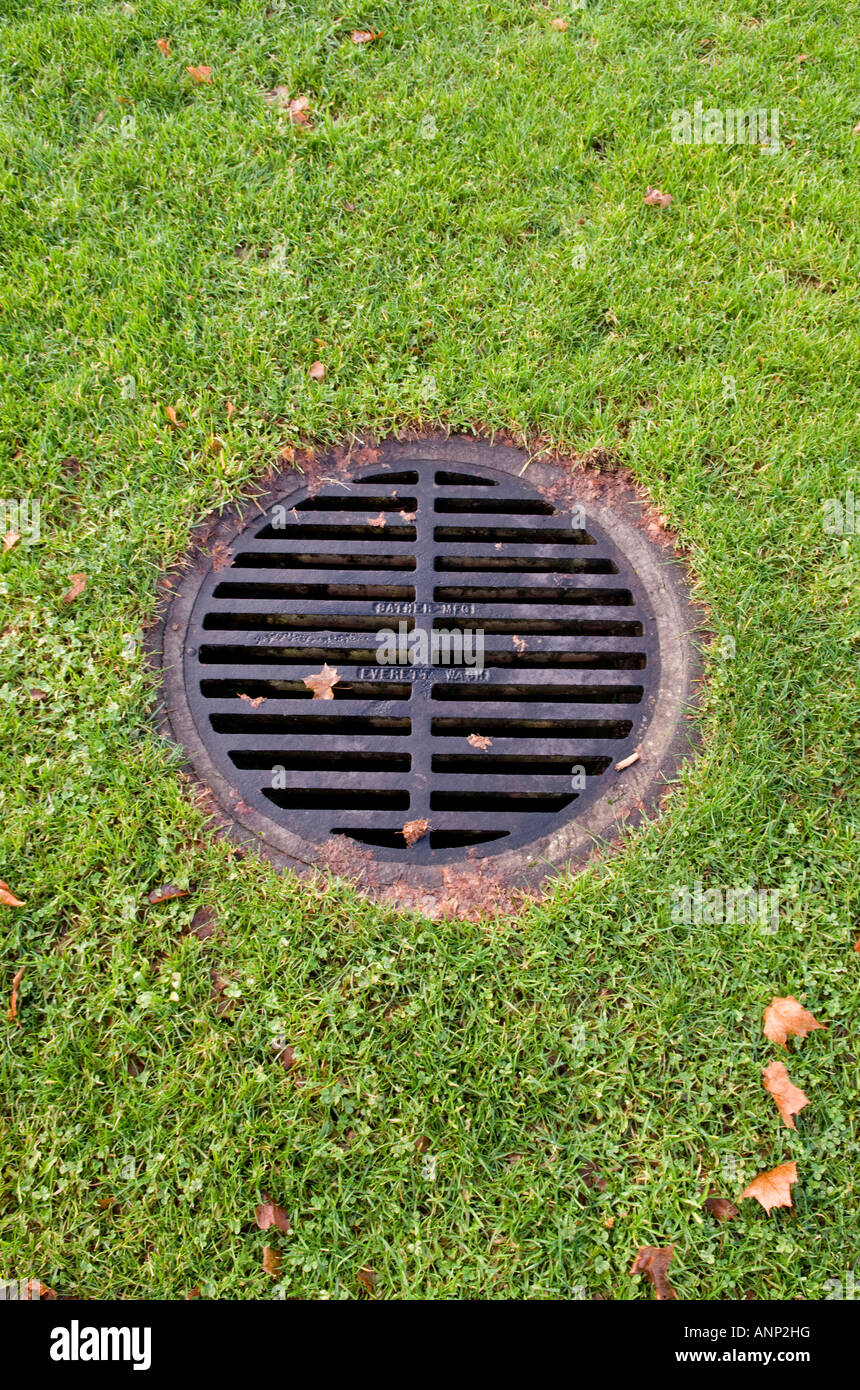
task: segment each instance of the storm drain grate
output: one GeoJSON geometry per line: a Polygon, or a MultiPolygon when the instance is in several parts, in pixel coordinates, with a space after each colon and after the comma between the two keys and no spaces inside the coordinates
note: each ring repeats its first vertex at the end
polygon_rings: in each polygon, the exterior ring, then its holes
{"type": "MultiPolygon", "coordinates": [[[[372,855],[391,879],[476,857],[543,861],[574,841],[558,832],[603,807],[589,832],[618,818],[612,804],[644,790],[645,741],[666,690],[666,617],[660,627],[661,597],[679,598],[659,570],[669,567],[632,514],[620,521],[594,487],[575,490],[568,474],[533,463],[511,447],[451,440],[396,444],[321,461],[308,475],[284,474],[254,516],[223,521],[183,580],[164,629],[165,688],[172,729],[225,809],[275,851],[304,863],[338,835],[372,855]],[[331,698],[317,698],[305,682],[322,672],[331,698]],[[614,769],[638,753],[625,777],[614,769]]],[[[689,688],[689,650],[677,621],[671,626],[674,722],[689,688]]]]}

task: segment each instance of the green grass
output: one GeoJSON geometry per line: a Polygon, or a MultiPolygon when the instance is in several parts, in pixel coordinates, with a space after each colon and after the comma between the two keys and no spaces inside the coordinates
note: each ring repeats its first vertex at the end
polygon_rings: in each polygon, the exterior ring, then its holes
{"type": "Polygon", "coordinates": [[[96,1297],[360,1297],[365,1265],[385,1298],[652,1298],[630,1267],[639,1244],[676,1244],[672,1278],[682,1298],[818,1298],[860,1260],[858,1221],[857,689],[859,537],[827,534],[821,503],[858,486],[860,351],[857,286],[860,83],[850,41],[857,14],[832,0],[589,2],[583,11],[494,0],[381,0],[354,12],[337,3],[73,3],[6,0],[0,36],[0,496],[42,498],[42,540],[0,556],[0,754],[3,784],[0,873],[27,905],[0,909],[2,997],[23,963],[19,1021],[0,1020],[0,1277],[39,1277],[63,1294],[96,1297]],[[431,923],[362,901],[345,886],[283,879],[256,858],[239,859],[206,828],[170,752],[148,725],[152,688],[136,638],[152,615],[157,573],[178,558],[197,519],[235,498],[283,447],[419,422],[457,430],[494,429],[573,451],[613,449],[679,531],[716,633],[735,641],[733,658],[710,652],[701,751],[661,819],[513,920],[431,923]],[[672,922],[672,887],[706,885],[798,886],[798,908],[775,932],[672,922]],[[792,992],[828,1027],[789,1049],[790,1076],[811,1098],[794,1134],[782,1125],[759,1074],[776,1053],[760,1032],[764,1004],[792,992]],[[704,105],[779,107],[783,150],[671,143],[671,110],[704,105]],[[719,1228],[701,1207],[709,1186],[734,1199],[758,1171],[796,1158],[795,1210],[766,1213],[747,1199],[733,1224],[719,1228]],[[312,98],[314,129],[289,128],[260,96],[276,83],[312,98]],[[253,1211],[264,1193],[288,1208],[292,1234],[258,1232],[253,1211]],[[213,968],[243,1001],[219,1018],[208,1001],[213,968]],[[220,934],[202,943],[187,928],[201,903],[217,909],[220,934]],[[152,908],[146,894],[166,881],[191,887],[191,896],[152,908]],[[281,1035],[298,1050],[299,1066],[286,1075],[271,1046],[281,1035]],[[266,1242],[283,1255],[279,1286],[260,1266],[266,1242]],[[674,195],[668,211],[642,205],[648,183],[674,195]],[[360,49],[348,34],[372,24],[384,37],[360,49]],[[210,64],[213,83],[193,86],[186,65],[210,64]],[[89,576],[81,598],[61,603],[75,572],[89,576]],[[315,358],[329,367],[324,384],[306,379],[315,358]]]}

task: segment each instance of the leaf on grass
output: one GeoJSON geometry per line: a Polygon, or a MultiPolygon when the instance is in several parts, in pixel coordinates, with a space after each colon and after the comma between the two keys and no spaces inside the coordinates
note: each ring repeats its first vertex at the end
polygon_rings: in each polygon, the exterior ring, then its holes
{"type": "Polygon", "coordinates": [[[148,902],[153,905],[172,900],[178,898],[188,896],[189,890],[174,884],[165,884],[151,891],[148,895],[148,902]]]}
{"type": "Polygon", "coordinates": [[[87,576],[83,573],[78,573],[70,576],[70,586],[66,593],[62,596],[62,602],[67,604],[73,601],[83,593],[85,589],[87,581],[87,576]]]}
{"type": "Polygon", "coordinates": [[[416,819],[406,823],[402,828],[402,833],[408,846],[412,846],[427,833],[430,827],[430,821],[426,819],[416,819]]]}
{"type": "Polygon", "coordinates": [[[195,83],[212,83],[212,67],[204,65],[188,66],[187,71],[195,83]]]}
{"type": "Polygon", "coordinates": [[[195,911],[190,924],[190,931],[201,941],[211,938],[215,934],[216,918],[213,909],[203,906],[195,911]]]}
{"type": "Polygon", "coordinates": [[[480,735],[476,733],[471,733],[467,738],[467,743],[473,747],[480,750],[485,751],[492,746],[492,739],[487,736],[480,735]]]}
{"type": "Polygon", "coordinates": [[[308,371],[309,380],[321,381],[325,379],[326,373],[326,366],[318,360],[312,363],[308,371]]]}
{"type": "Polygon", "coordinates": [[[675,1300],[677,1296],[668,1279],[667,1271],[674,1254],[674,1244],[666,1247],[647,1246],[639,1248],[630,1273],[645,1273],[655,1287],[658,1301],[675,1300]]]}
{"type": "Polygon", "coordinates": [[[791,1083],[785,1065],[779,1061],[775,1061],[762,1071],[764,1087],[774,1099],[781,1116],[788,1127],[796,1129],[793,1116],[801,1111],[809,1102],[803,1091],[791,1083]]]}
{"type": "Polygon", "coordinates": [[[352,42],[357,45],[363,45],[377,40],[383,36],[384,31],[364,30],[353,30],[351,36],[352,42]]]}
{"type": "Polygon", "coordinates": [[[32,700],[37,702],[49,697],[48,696],[48,692],[38,687],[30,687],[27,693],[32,700]]]}
{"type": "Polygon", "coordinates": [[[10,530],[3,537],[3,548],[4,552],[10,551],[21,539],[20,534],[10,530]]]}
{"type": "Polygon", "coordinates": [[[306,96],[300,96],[290,99],[288,87],[279,85],[263,93],[263,100],[269,105],[288,113],[292,122],[296,124],[309,124],[311,119],[309,108],[311,100],[306,96]]]}
{"type": "Polygon", "coordinates": [[[262,1265],[265,1272],[274,1278],[278,1279],[281,1268],[281,1255],[272,1246],[263,1246],[263,1252],[262,1265]]]}
{"type": "Polygon", "coordinates": [[[156,40],[156,45],[159,51],[165,56],[170,56],[171,50],[170,39],[162,37],[156,40]]]}
{"type": "Polygon", "coordinates": [[[0,904],[12,907],[19,907],[24,905],[24,902],[16,897],[9,888],[8,884],[0,879],[0,904]]]}
{"type": "Polygon", "coordinates": [[[377,1273],[369,1266],[365,1266],[358,1270],[357,1277],[359,1282],[369,1295],[375,1295],[375,1291],[378,1280],[377,1273]]]}
{"type": "Polygon", "coordinates": [[[292,1045],[287,1045],[279,1053],[278,1060],[285,1071],[289,1072],[298,1066],[299,1059],[295,1049],[292,1045]]]}
{"type": "Polygon", "coordinates": [[[313,699],[334,700],[333,688],[341,680],[337,669],[324,664],[321,671],[303,679],[302,683],[313,692],[313,699]]]}
{"type": "Polygon", "coordinates": [[[291,1227],[288,1215],[284,1208],[269,1201],[265,1201],[256,1208],[255,1221],[258,1228],[265,1231],[274,1226],[285,1234],[289,1234],[291,1227]]]}
{"type": "Polygon", "coordinates": [[[236,407],[232,401],[227,400],[226,405],[226,414],[228,421],[236,411],[236,407]]]}
{"type": "Polygon", "coordinates": [[[810,1031],[826,1027],[817,1021],[811,1013],[801,1006],[793,995],[782,998],[775,997],[764,1012],[763,1032],[770,1041],[785,1047],[788,1035],[793,1035],[804,1039],[810,1031]]]}
{"type": "Polygon", "coordinates": [[[711,1195],[704,1201],[704,1208],[720,1222],[729,1221],[738,1215],[739,1209],[727,1198],[711,1195]]]}
{"type": "Polygon", "coordinates": [[[184,422],[179,421],[175,407],[171,405],[165,406],[165,412],[168,418],[170,424],[173,429],[185,428],[184,422]]]}
{"type": "Polygon", "coordinates": [[[797,1181],[797,1164],[792,1161],[760,1174],[749,1185],[742,1194],[743,1198],[756,1198],[768,1213],[774,1207],[792,1207],[791,1192],[791,1184],[797,1181]]]}
{"type": "Polygon", "coordinates": [[[260,696],[253,698],[246,693],[243,692],[239,694],[238,698],[250,704],[254,708],[256,708],[265,701],[266,697],[260,696]]]}
{"type": "Polygon", "coordinates": [[[649,186],[643,200],[645,204],[665,208],[669,207],[673,201],[673,195],[668,194],[663,192],[657,188],[649,186]]]}
{"type": "Polygon", "coordinates": [[[551,21],[551,28],[556,31],[563,32],[568,29],[568,21],[558,16],[551,21]]]}
{"type": "Polygon", "coordinates": [[[7,1015],[8,1021],[15,1021],[18,1013],[18,992],[25,969],[23,965],[16,973],[13,978],[11,992],[9,1009],[7,1015]]]}

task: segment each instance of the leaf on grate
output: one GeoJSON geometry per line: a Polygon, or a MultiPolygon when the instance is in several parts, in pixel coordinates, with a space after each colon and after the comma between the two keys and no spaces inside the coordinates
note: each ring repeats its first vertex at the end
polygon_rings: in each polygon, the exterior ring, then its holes
{"type": "Polygon", "coordinates": [[[742,1194],[743,1198],[756,1198],[768,1213],[775,1207],[792,1207],[791,1184],[797,1181],[797,1166],[795,1162],[789,1162],[759,1174],[742,1194]]]}
{"type": "Polygon", "coordinates": [[[416,819],[406,823],[402,828],[402,833],[408,846],[412,846],[427,833],[430,827],[430,821],[426,819],[416,819]]]}
{"type": "Polygon", "coordinates": [[[401,510],[399,514],[404,521],[408,523],[412,523],[416,520],[417,514],[416,512],[409,512],[401,510]]]}
{"type": "Polygon", "coordinates": [[[384,527],[386,523],[386,518],[384,513],[380,512],[378,516],[374,518],[368,518],[367,523],[369,526],[376,527],[384,527]]]}
{"type": "Polygon", "coordinates": [[[260,696],[253,698],[245,692],[239,694],[238,698],[248,703],[253,707],[256,708],[265,701],[266,697],[260,696]]]}
{"type": "Polygon", "coordinates": [[[265,1272],[275,1278],[279,1278],[281,1267],[281,1254],[271,1246],[263,1246],[263,1252],[262,1265],[265,1272]]]}
{"type": "Polygon", "coordinates": [[[796,1129],[793,1116],[801,1111],[809,1102],[803,1091],[791,1083],[786,1067],[781,1061],[775,1061],[762,1071],[763,1084],[774,1100],[781,1116],[788,1127],[796,1129]]]}
{"type": "Polygon", "coordinates": [[[189,890],[174,884],[165,884],[151,891],[148,895],[148,902],[152,905],[158,904],[178,898],[188,896],[189,890]]]}
{"type": "Polygon", "coordinates": [[[24,905],[24,902],[15,896],[4,881],[0,880],[0,904],[12,907],[19,907],[24,905]]]}
{"type": "Polygon", "coordinates": [[[255,1213],[255,1221],[258,1228],[265,1231],[274,1226],[285,1234],[289,1234],[291,1227],[288,1215],[284,1208],[265,1199],[262,1204],[257,1207],[255,1213]]]}
{"type": "Polygon", "coordinates": [[[668,1279],[667,1271],[674,1254],[674,1244],[666,1247],[656,1247],[650,1246],[640,1247],[630,1271],[631,1274],[645,1273],[655,1287],[658,1301],[675,1300],[677,1296],[668,1279]]]}
{"type": "Polygon", "coordinates": [[[645,204],[662,208],[666,208],[670,206],[673,201],[673,195],[667,194],[655,187],[649,186],[643,200],[645,204]]]}
{"type": "Polygon", "coordinates": [[[66,593],[62,596],[62,602],[67,604],[73,601],[82,594],[86,586],[87,580],[86,574],[82,573],[78,573],[70,576],[70,586],[66,593]]]}
{"type": "Polygon", "coordinates": [[[339,683],[340,677],[337,669],[324,664],[321,671],[303,679],[302,683],[313,692],[313,699],[334,700],[333,687],[339,683]]]}
{"type": "Polygon", "coordinates": [[[467,738],[467,743],[473,747],[484,751],[488,749],[492,746],[492,738],[475,733],[471,733],[467,738]]]}
{"type": "Polygon", "coordinates": [[[521,654],[526,650],[527,645],[524,638],[518,635],[513,635],[512,640],[514,646],[517,652],[521,654]]]}
{"type": "Polygon", "coordinates": [[[811,1013],[801,1006],[793,995],[782,998],[775,997],[764,1012],[763,1032],[770,1041],[785,1047],[788,1035],[805,1038],[809,1032],[826,1027],[817,1021],[811,1013]]]}
{"type": "Polygon", "coordinates": [[[738,1215],[739,1210],[729,1199],[711,1194],[704,1202],[704,1207],[717,1221],[722,1222],[731,1220],[738,1215]]]}
{"type": "Polygon", "coordinates": [[[618,762],[615,766],[615,771],[621,771],[632,765],[638,761],[640,757],[639,751],[635,751],[624,759],[618,762]]]}
{"type": "Polygon", "coordinates": [[[191,66],[187,66],[187,71],[194,82],[199,84],[212,82],[212,67],[204,65],[191,66]]]}
{"type": "Polygon", "coordinates": [[[7,1013],[7,1017],[10,1022],[16,1020],[18,1013],[18,992],[24,973],[25,968],[23,965],[13,977],[10,1000],[10,1005],[7,1013]]]}
{"type": "Polygon", "coordinates": [[[170,39],[162,37],[156,40],[156,45],[159,51],[165,56],[170,56],[171,50],[170,39]]]}

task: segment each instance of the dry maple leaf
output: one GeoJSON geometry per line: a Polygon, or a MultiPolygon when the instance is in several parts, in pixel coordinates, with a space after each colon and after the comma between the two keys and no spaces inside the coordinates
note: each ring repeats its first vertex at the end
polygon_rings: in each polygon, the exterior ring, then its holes
{"type": "Polygon", "coordinates": [[[298,1066],[299,1060],[295,1048],[291,1045],[286,1045],[279,1054],[278,1059],[284,1070],[288,1072],[298,1066]]]}
{"type": "Polygon", "coordinates": [[[402,833],[408,846],[412,846],[427,833],[430,827],[430,821],[426,819],[416,819],[406,823],[402,828],[402,833]]]}
{"type": "Polygon", "coordinates": [[[472,733],[467,738],[467,743],[475,748],[485,751],[492,746],[492,740],[490,737],[472,733]]]}
{"type": "Polygon", "coordinates": [[[258,1228],[265,1231],[274,1225],[285,1234],[289,1234],[291,1227],[288,1215],[284,1208],[269,1201],[265,1201],[256,1208],[255,1221],[258,1228]]]}
{"type": "Polygon", "coordinates": [[[189,890],[174,884],[165,884],[151,891],[148,895],[148,902],[153,905],[183,897],[188,895],[189,890]]]}
{"type": "Polygon", "coordinates": [[[645,204],[665,208],[669,207],[673,200],[673,195],[667,194],[656,188],[649,185],[643,200],[645,204]]]}
{"type": "Polygon", "coordinates": [[[797,1163],[792,1161],[760,1174],[752,1181],[742,1194],[742,1198],[756,1198],[768,1213],[774,1207],[792,1207],[790,1185],[797,1181],[797,1163]]]}
{"type": "Polygon", "coordinates": [[[165,406],[165,411],[172,429],[184,428],[185,426],[184,422],[179,421],[175,407],[171,405],[165,406]]]}
{"type": "Polygon", "coordinates": [[[238,698],[250,704],[252,707],[257,708],[261,703],[265,702],[266,697],[260,696],[253,698],[246,693],[240,693],[238,698]]]}
{"type": "Polygon", "coordinates": [[[281,1255],[272,1247],[264,1245],[263,1250],[262,1266],[264,1271],[268,1274],[277,1279],[280,1273],[281,1267],[281,1255]]]}
{"type": "Polygon", "coordinates": [[[352,42],[357,45],[363,45],[374,41],[382,37],[384,31],[364,30],[353,30],[351,36],[352,42]]]}
{"type": "Polygon", "coordinates": [[[18,899],[10,890],[8,884],[0,879],[0,904],[12,907],[19,907],[24,905],[23,901],[18,899]]]}
{"type": "Polygon", "coordinates": [[[3,550],[6,552],[10,551],[21,539],[20,534],[10,530],[3,537],[3,550]]]}
{"type": "Polygon", "coordinates": [[[187,71],[195,83],[212,83],[212,67],[204,65],[188,66],[187,71]]]}
{"type": "Polygon", "coordinates": [[[171,50],[170,40],[166,38],[162,37],[156,41],[156,45],[159,51],[165,56],[170,56],[171,50]]]}
{"type": "Polygon", "coordinates": [[[639,1248],[630,1273],[645,1273],[655,1287],[658,1301],[673,1300],[678,1298],[668,1279],[667,1271],[674,1254],[674,1244],[666,1247],[647,1246],[639,1248]]]}
{"type": "Polygon", "coordinates": [[[42,700],[48,697],[48,692],[38,687],[32,687],[28,689],[28,694],[31,699],[37,702],[42,700]]]}
{"type": "Polygon", "coordinates": [[[206,940],[213,936],[215,931],[216,918],[213,909],[203,906],[195,911],[190,924],[190,931],[201,941],[206,940]]]}
{"type": "Polygon", "coordinates": [[[707,1198],[704,1203],[705,1208],[717,1221],[722,1222],[731,1220],[738,1215],[739,1209],[727,1198],[712,1195],[707,1198]]]}
{"type": "Polygon", "coordinates": [[[376,517],[367,519],[367,525],[374,527],[384,527],[386,523],[385,513],[381,512],[376,517]]]}
{"type": "Polygon", "coordinates": [[[399,514],[404,521],[408,523],[412,523],[416,520],[417,512],[407,512],[401,510],[399,514]]]}
{"type": "Polygon", "coordinates": [[[792,995],[783,998],[775,997],[764,1012],[763,1030],[766,1037],[771,1041],[785,1047],[788,1035],[794,1035],[804,1039],[810,1031],[826,1027],[815,1020],[814,1016],[799,1004],[792,995]]]}
{"type": "Polygon", "coordinates": [[[325,379],[326,373],[326,366],[318,360],[312,363],[308,371],[309,380],[321,381],[325,379]]]}
{"type": "Polygon", "coordinates": [[[62,603],[69,603],[73,601],[82,594],[86,586],[87,580],[86,574],[82,573],[78,573],[70,576],[70,587],[62,598],[62,603]]]}
{"type": "Polygon", "coordinates": [[[560,17],[552,19],[551,23],[551,28],[556,31],[563,32],[568,29],[568,21],[563,18],[560,17]]]}
{"type": "Polygon", "coordinates": [[[313,699],[334,700],[333,687],[339,683],[340,678],[337,669],[324,664],[321,671],[303,679],[302,683],[313,692],[313,699]]]}
{"type": "Polygon", "coordinates": [[[788,1127],[796,1129],[793,1116],[805,1107],[809,1102],[803,1091],[791,1083],[785,1065],[779,1061],[775,1061],[762,1071],[763,1085],[774,1099],[781,1116],[788,1127]]]}

